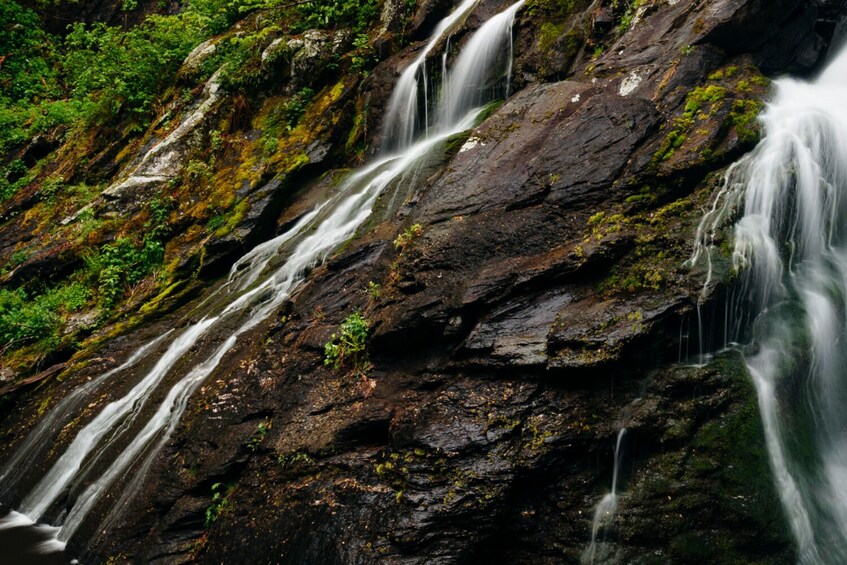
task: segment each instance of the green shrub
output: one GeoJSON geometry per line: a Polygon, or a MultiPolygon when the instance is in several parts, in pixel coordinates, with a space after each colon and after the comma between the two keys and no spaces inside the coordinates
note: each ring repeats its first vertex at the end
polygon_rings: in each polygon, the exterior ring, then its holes
{"type": "Polygon", "coordinates": [[[44,97],[51,97],[57,94],[56,70],[49,62],[53,54],[53,38],[41,29],[38,15],[30,9],[21,7],[15,0],[4,0],[0,5],[0,56],[2,60],[0,67],[0,97],[13,101],[25,100],[29,101],[44,97]]]}
{"type": "Polygon", "coordinates": [[[58,314],[42,301],[30,300],[26,292],[22,289],[9,290],[3,289],[0,293],[0,339],[5,347],[13,347],[55,336],[59,320],[58,314]]]}
{"type": "Polygon", "coordinates": [[[395,239],[393,243],[396,249],[403,253],[409,245],[423,234],[423,227],[419,224],[413,224],[398,235],[395,239]]]}
{"type": "Polygon", "coordinates": [[[32,181],[32,177],[23,161],[20,158],[12,161],[5,166],[0,166],[0,202],[9,199],[19,190],[32,181]]]}
{"type": "Polygon", "coordinates": [[[89,271],[96,279],[102,307],[108,309],[115,305],[122,296],[126,287],[131,286],[153,272],[162,264],[164,257],[164,240],[168,234],[167,216],[170,209],[169,204],[157,198],[149,204],[150,220],[143,225],[145,234],[139,245],[126,237],[118,238],[115,242],[103,245],[98,252],[85,257],[89,271]]]}
{"type": "Polygon", "coordinates": [[[82,23],[74,24],[65,40],[66,55],[63,61],[66,77],[76,99],[88,98],[95,102],[87,118],[105,120],[121,111],[147,116],[151,111],[153,101],[162,89],[171,82],[182,62],[191,50],[205,38],[204,19],[194,12],[187,11],[177,16],[150,15],[139,25],[127,31],[100,23],[87,26],[82,23]]]}
{"type": "Polygon", "coordinates": [[[340,326],[338,333],[332,334],[330,341],[325,344],[324,351],[325,355],[324,364],[338,370],[344,367],[360,372],[366,371],[370,364],[367,350],[370,328],[370,322],[357,310],[345,319],[340,326]]]}
{"type": "Polygon", "coordinates": [[[314,91],[310,88],[304,87],[295,94],[285,107],[285,113],[287,129],[292,130],[297,124],[304,113],[308,104],[314,96],[314,91]]]}
{"type": "Polygon", "coordinates": [[[188,0],[188,10],[201,16],[210,35],[218,34],[226,30],[234,23],[255,9],[278,3],[274,1],[262,0],[188,0]]]}
{"type": "Polygon", "coordinates": [[[211,488],[212,492],[212,500],[210,505],[206,508],[205,515],[205,525],[208,529],[230,506],[229,499],[236,486],[232,484],[214,483],[211,488]]]}
{"type": "Polygon", "coordinates": [[[373,47],[367,34],[361,33],[356,36],[353,42],[354,51],[351,57],[351,70],[354,72],[362,72],[374,62],[376,58],[373,47]]]}
{"type": "Polygon", "coordinates": [[[56,287],[36,296],[29,296],[25,290],[20,288],[14,290],[0,289],[0,341],[4,347],[14,348],[33,342],[44,341],[44,349],[51,349],[57,344],[61,327],[63,323],[63,314],[81,310],[88,304],[92,294],[90,290],[80,282],[73,282],[56,287]]]}
{"type": "Polygon", "coordinates": [[[380,4],[378,0],[313,0],[299,6],[301,21],[296,25],[296,29],[323,28],[352,27],[356,32],[365,30],[378,18],[380,4]]]}

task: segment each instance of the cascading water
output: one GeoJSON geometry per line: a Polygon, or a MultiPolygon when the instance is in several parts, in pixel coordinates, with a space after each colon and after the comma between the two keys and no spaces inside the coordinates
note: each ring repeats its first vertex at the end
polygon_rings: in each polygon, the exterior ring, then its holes
{"type": "Polygon", "coordinates": [[[476,5],[479,0],[464,0],[456,10],[439,24],[431,40],[412,63],[402,73],[390,99],[386,119],[384,147],[389,152],[403,149],[411,145],[416,138],[443,131],[464,118],[472,110],[490,101],[508,96],[509,92],[512,62],[512,26],[516,12],[524,4],[522,0],[488,20],[467,42],[452,69],[447,68],[451,34],[476,5]],[[437,107],[431,109],[430,88],[427,73],[427,58],[442,42],[446,43],[442,58],[442,82],[437,107]]]}
{"type": "Polygon", "coordinates": [[[620,470],[623,462],[623,441],[635,406],[642,401],[640,396],[627,405],[622,411],[613,454],[613,468],[610,492],[604,495],[595,507],[592,521],[591,540],[589,547],[581,554],[581,562],[590,564],[616,560],[609,547],[604,542],[604,537],[609,533],[618,509],[618,486],[620,470]]]}
{"type": "Polygon", "coordinates": [[[592,523],[591,542],[581,561],[592,564],[598,560],[605,560],[607,556],[606,552],[600,546],[601,541],[600,534],[609,528],[617,512],[618,500],[617,488],[619,471],[621,465],[622,451],[622,442],[627,430],[622,426],[618,433],[614,450],[613,473],[610,492],[603,496],[595,507],[592,523]]]}
{"type": "Polygon", "coordinates": [[[512,23],[523,0],[486,22],[472,36],[449,72],[450,86],[443,86],[434,124],[428,124],[429,108],[418,106],[418,74],[425,74],[426,58],[473,8],[477,0],[466,0],[438,26],[432,39],[414,62],[403,72],[392,96],[386,121],[386,135],[394,138],[393,151],[348,177],[329,199],[304,216],[288,232],[258,246],[234,264],[228,281],[208,296],[194,312],[204,307],[205,317],[190,324],[170,341],[168,333],[138,349],[124,364],[82,385],[57,405],[32,432],[0,475],[6,493],[26,471],[26,463],[46,451],[45,446],[99,393],[112,376],[152,364],[125,395],[109,402],[83,427],[37,485],[23,499],[17,511],[0,519],[0,531],[34,523],[54,511],[62,523],[50,548],[63,547],[108,491],[117,491],[101,528],[108,528],[137,490],[157,454],[170,438],[186,408],[189,398],[235,345],[238,337],[268,318],[289,297],[308,272],[353,235],[371,213],[375,201],[384,190],[412,173],[422,158],[453,135],[474,126],[483,104],[507,93],[505,89],[491,91],[489,77],[502,77],[511,70],[512,23]],[[215,340],[212,328],[228,337],[215,340]],[[425,128],[419,126],[423,111],[425,128]],[[451,111],[441,109],[449,101],[451,111]],[[454,85],[462,91],[453,94],[454,85]]]}
{"type": "MultiPolygon", "coordinates": [[[[386,150],[399,149],[412,145],[414,139],[429,128],[429,87],[426,69],[427,58],[444,38],[444,34],[448,35],[447,43],[449,48],[449,35],[453,30],[470,12],[476,5],[478,0],[464,0],[453,12],[439,23],[432,37],[415,60],[403,71],[392,93],[387,110],[384,146],[386,150]],[[423,100],[418,99],[422,90],[423,100]],[[421,109],[423,113],[423,123],[421,123],[421,109]]],[[[447,54],[445,49],[443,61],[445,68],[447,54]]],[[[446,77],[442,86],[447,89],[446,77]]]]}
{"type": "Polygon", "coordinates": [[[702,219],[692,263],[705,261],[710,273],[706,284],[712,284],[711,259],[720,255],[713,242],[722,224],[736,216],[733,264],[742,271],[731,314],[736,320],[751,319],[752,344],[746,351],[746,364],[757,390],[770,460],[784,508],[797,543],[799,563],[808,564],[847,564],[847,353],[847,127],[847,50],[843,49],[822,74],[811,83],[788,79],[776,81],[773,99],[762,116],[765,137],[755,150],[731,169],[711,211],[702,219]]]}

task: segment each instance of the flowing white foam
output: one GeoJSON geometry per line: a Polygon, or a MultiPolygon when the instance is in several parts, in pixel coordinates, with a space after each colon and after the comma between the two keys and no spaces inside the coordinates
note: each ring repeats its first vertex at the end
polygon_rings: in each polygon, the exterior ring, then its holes
{"type": "Polygon", "coordinates": [[[88,395],[92,391],[113,376],[133,366],[173,332],[169,330],[136,350],[125,362],[76,388],[56,405],[51,411],[44,416],[5,465],[0,473],[0,484],[14,484],[26,470],[26,462],[31,461],[38,456],[59,431],[70,413],[78,408],[88,395]]]}
{"type": "Polygon", "coordinates": [[[734,317],[752,317],[753,348],[745,360],[757,390],[766,443],[781,499],[798,547],[798,559],[802,564],[847,563],[847,440],[847,372],[847,241],[847,82],[847,50],[842,50],[817,80],[808,83],[786,78],[775,83],[775,96],[761,117],[765,136],[754,151],[731,168],[710,212],[703,217],[691,263],[708,262],[707,286],[712,284],[711,258],[717,252],[713,234],[741,211],[735,226],[733,264],[741,273],[734,317]]]}
{"type": "MultiPolygon", "coordinates": [[[[402,73],[392,93],[386,115],[387,126],[384,133],[387,149],[401,150],[412,145],[419,134],[427,131],[430,126],[429,117],[428,83],[426,73],[426,58],[447,35],[447,41],[449,46],[449,35],[453,30],[470,12],[476,5],[479,0],[463,0],[459,7],[439,23],[432,37],[415,60],[402,73]],[[419,101],[420,84],[422,84],[424,99],[419,101]],[[421,125],[420,114],[421,106],[424,113],[424,123],[421,125]]],[[[449,83],[445,82],[441,87],[447,89],[449,83]]],[[[444,65],[446,69],[446,51],[445,49],[444,65]]]]}
{"type": "Polygon", "coordinates": [[[34,528],[44,539],[37,542],[32,551],[37,554],[47,554],[65,551],[66,544],[57,539],[60,528],[36,523],[27,516],[15,511],[11,511],[0,519],[0,531],[10,530],[18,528],[34,528]]]}
{"type": "Polygon", "coordinates": [[[611,527],[617,512],[618,504],[618,482],[619,472],[622,462],[623,453],[621,448],[623,439],[627,431],[625,427],[621,427],[617,436],[614,452],[612,484],[610,492],[604,495],[595,507],[592,524],[591,541],[589,546],[582,557],[582,561],[592,564],[598,560],[604,561],[610,557],[610,549],[602,544],[601,534],[607,532],[611,527]]]}

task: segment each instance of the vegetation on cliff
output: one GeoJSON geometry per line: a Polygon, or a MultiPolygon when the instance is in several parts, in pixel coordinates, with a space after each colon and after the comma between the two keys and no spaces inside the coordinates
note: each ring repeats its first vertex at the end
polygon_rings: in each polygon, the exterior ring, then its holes
{"type": "MultiPolygon", "coordinates": [[[[703,281],[684,267],[697,220],[721,185],[721,172],[753,145],[769,83],[764,73],[811,66],[823,44],[801,0],[780,0],[765,14],[737,9],[738,2],[529,0],[517,17],[510,100],[490,104],[479,126],[451,138],[378,202],[364,228],[309,273],[307,281],[272,317],[249,331],[196,393],[115,536],[97,539],[90,550],[98,557],[301,563],[305,554],[345,563],[437,557],[447,561],[577,561],[591,531],[591,508],[607,489],[614,442],[626,411],[634,447],[623,474],[622,523],[610,540],[626,562],[694,561],[712,553],[725,562],[784,560],[791,552],[770,483],[752,394],[738,359],[727,355],[709,368],[674,367],[700,337],[691,320],[703,281]],[[773,41],[786,28],[793,43],[773,41]],[[715,493],[716,506],[697,493],[715,493]]],[[[379,147],[381,123],[396,79],[451,3],[397,0],[189,0],[175,10],[142,0],[123,5],[148,15],[121,27],[89,19],[49,33],[37,13],[12,0],[0,5],[0,374],[4,384],[0,454],[10,453],[36,422],[79,384],[115,366],[132,345],[204,315],[195,309],[246,251],[289,228],[339,188],[339,179],[379,147]]],[[[506,5],[484,0],[453,31],[450,54],[426,67],[433,83],[480,22],[506,5]]],[[[61,431],[57,451],[114,392],[110,388],[61,431]]]]}
{"type": "MultiPolygon", "coordinates": [[[[342,149],[355,156],[362,148],[333,105],[346,104],[349,91],[375,62],[369,36],[379,14],[375,1],[287,3],[276,0],[191,0],[174,13],[150,13],[137,24],[124,27],[98,22],[74,21],[59,35],[46,32],[37,13],[12,0],[0,7],[0,197],[7,231],[0,235],[3,335],[8,336],[0,356],[8,369],[23,375],[65,357],[84,345],[85,336],[134,312],[146,302],[147,315],[184,293],[203,267],[217,260],[205,250],[211,242],[231,240],[211,253],[230,254],[255,241],[256,233],[240,233],[256,200],[251,193],[274,177],[281,181],[317,159],[303,151],[319,139],[326,144],[334,135],[348,140],[342,149]],[[105,192],[138,164],[136,155],[175,132],[194,112],[204,122],[179,149],[177,168],[156,185],[115,201],[105,192]],[[228,99],[200,114],[196,107],[204,95],[198,88],[215,74],[228,99]],[[360,76],[322,90],[333,72],[349,68],[360,76]],[[294,75],[280,83],[279,75],[286,67],[317,71],[311,78],[294,75]],[[259,141],[243,137],[255,126],[262,134],[259,141]],[[62,305],[67,289],[77,289],[74,300],[62,305]],[[8,231],[15,224],[24,227],[27,238],[8,231]],[[325,37],[301,33],[313,29],[327,29],[325,37]]],[[[274,195],[269,212],[259,218],[263,230],[280,198],[274,195]]],[[[130,327],[144,318],[129,318],[130,327]]]]}

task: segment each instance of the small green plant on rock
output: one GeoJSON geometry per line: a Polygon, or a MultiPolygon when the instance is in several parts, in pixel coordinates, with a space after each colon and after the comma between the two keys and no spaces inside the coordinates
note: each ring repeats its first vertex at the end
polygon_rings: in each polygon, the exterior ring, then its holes
{"type": "Polygon", "coordinates": [[[266,433],[270,429],[271,425],[271,421],[266,421],[261,423],[257,426],[257,430],[253,434],[248,442],[247,447],[251,452],[255,452],[260,446],[265,437],[266,433]]]}
{"type": "Polygon", "coordinates": [[[376,300],[380,298],[382,294],[382,289],[381,285],[373,281],[369,281],[368,286],[368,293],[372,300],[376,300]]]}
{"type": "Polygon", "coordinates": [[[396,237],[393,243],[396,249],[403,253],[409,245],[423,234],[423,227],[419,224],[416,223],[407,228],[396,237]]]}
{"type": "Polygon", "coordinates": [[[277,461],[278,465],[284,468],[291,468],[299,466],[310,466],[314,464],[314,459],[307,453],[299,450],[285,454],[279,454],[277,461]]]}
{"type": "Polygon", "coordinates": [[[205,515],[205,527],[208,528],[230,507],[229,501],[229,497],[235,489],[235,485],[231,484],[226,484],[218,482],[212,485],[212,491],[213,495],[211,504],[206,508],[205,515]]]}
{"type": "Polygon", "coordinates": [[[297,92],[285,106],[286,130],[290,131],[294,129],[305,112],[307,106],[314,96],[314,92],[312,88],[304,87],[297,92]]]}
{"type": "Polygon", "coordinates": [[[370,322],[357,310],[345,319],[340,326],[338,332],[332,334],[330,341],[325,344],[324,350],[325,354],[324,365],[332,367],[337,370],[345,367],[361,373],[367,370],[370,364],[367,350],[370,328],[370,322]]]}

